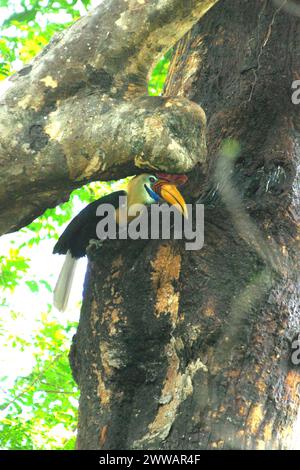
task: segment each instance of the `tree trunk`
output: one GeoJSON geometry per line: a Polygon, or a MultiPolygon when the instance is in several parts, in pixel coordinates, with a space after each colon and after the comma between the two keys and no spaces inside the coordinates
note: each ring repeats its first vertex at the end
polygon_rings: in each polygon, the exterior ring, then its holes
{"type": "Polygon", "coordinates": [[[297,237],[296,225],[299,214],[299,181],[300,133],[299,108],[291,103],[291,85],[300,70],[300,20],[285,11],[285,2],[226,0],[215,5],[177,46],[167,82],[166,95],[188,98],[203,106],[208,118],[209,177],[206,186],[200,183],[195,170],[188,192],[205,201],[205,243],[201,251],[186,251],[183,241],[131,241],[109,242],[107,249],[90,251],[80,322],[70,355],[73,372],[81,391],[77,445],[79,449],[253,449],[293,448],[299,446],[299,429],[300,371],[290,361],[291,341],[300,330],[297,237]]]}

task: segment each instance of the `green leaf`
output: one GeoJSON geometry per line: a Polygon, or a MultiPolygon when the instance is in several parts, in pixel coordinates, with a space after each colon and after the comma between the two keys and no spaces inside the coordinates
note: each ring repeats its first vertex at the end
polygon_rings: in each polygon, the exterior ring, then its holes
{"type": "Polygon", "coordinates": [[[3,22],[2,28],[5,28],[11,25],[19,26],[18,25],[18,23],[27,23],[35,19],[36,16],[38,11],[36,9],[32,9],[30,10],[26,10],[22,12],[14,13],[7,19],[3,22]]]}
{"type": "Polygon", "coordinates": [[[45,280],[40,280],[40,282],[39,280],[40,284],[44,285],[47,290],[48,290],[51,294],[53,290],[52,289],[51,285],[45,280]]]}
{"type": "Polygon", "coordinates": [[[38,292],[39,290],[39,286],[37,282],[32,280],[30,281],[25,281],[25,283],[29,288],[32,292],[38,292]]]}

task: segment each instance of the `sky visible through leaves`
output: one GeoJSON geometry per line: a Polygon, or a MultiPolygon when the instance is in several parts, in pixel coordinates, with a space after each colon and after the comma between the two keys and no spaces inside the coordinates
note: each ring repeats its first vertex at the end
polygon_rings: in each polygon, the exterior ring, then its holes
{"type": "MultiPolygon", "coordinates": [[[[47,211],[27,227],[16,233],[0,237],[0,445],[0,449],[73,449],[75,444],[78,400],[79,393],[70,371],[68,356],[71,340],[76,330],[80,310],[82,286],[87,261],[81,260],[67,312],[61,314],[52,307],[52,292],[63,261],[62,257],[52,255],[53,244],[72,217],[88,203],[104,194],[119,188],[125,182],[114,182],[106,183],[94,182],[73,192],[68,202],[47,211]]],[[[98,5],[102,0],[0,0],[0,80],[4,80],[32,58],[47,44],[54,33],[64,29],[90,9],[98,5]]],[[[149,94],[156,95],[161,94],[168,69],[170,57],[169,53],[156,65],[149,82],[149,94]]]]}

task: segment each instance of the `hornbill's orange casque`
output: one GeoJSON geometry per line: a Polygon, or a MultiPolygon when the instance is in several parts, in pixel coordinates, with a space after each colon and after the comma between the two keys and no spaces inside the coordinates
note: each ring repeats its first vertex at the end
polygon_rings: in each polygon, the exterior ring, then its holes
{"type": "Polygon", "coordinates": [[[59,276],[54,292],[54,305],[58,310],[63,311],[66,309],[76,265],[76,261],[80,258],[86,255],[86,250],[91,239],[97,239],[96,231],[96,227],[101,218],[95,214],[100,204],[111,204],[115,209],[115,214],[116,222],[119,223],[122,216],[119,201],[120,196],[127,197],[127,213],[132,205],[137,204],[146,206],[163,199],[172,205],[175,205],[182,214],[187,218],[187,210],[185,202],[177,187],[185,183],[188,178],[184,175],[178,175],[158,174],[157,176],[146,174],[141,174],[129,181],[126,191],[124,190],[114,192],[92,202],[79,213],[70,223],[60,237],[54,248],[53,253],[66,254],[66,258],[59,276]]]}

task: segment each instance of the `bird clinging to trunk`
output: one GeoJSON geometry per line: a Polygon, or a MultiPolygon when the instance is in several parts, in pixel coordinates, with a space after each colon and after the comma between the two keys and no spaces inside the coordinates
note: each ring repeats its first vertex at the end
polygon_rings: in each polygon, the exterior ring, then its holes
{"type": "Polygon", "coordinates": [[[186,217],[187,211],[185,201],[176,186],[186,183],[187,177],[183,175],[177,175],[159,174],[155,176],[148,174],[142,174],[135,177],[128,183],[127,190],[113,192],[92,202],[86,207],[76,216],[72,220],[62,234],[54,247],[53,253],[65,254],[66,258],[59,276],[54,292],[54,305],[58,310],[63,311],[66,309],[74,275],[77,260],[86,255],[86,250],[91,239],[97,239],[96,228],[102,217],[95,213],[101,204],[109,204],[114,207],[116,224],[120,226],[123,219],[130,221],[130,217],[127,217],[130,207],[136,204],[146,206],[158,202],[162,199],[173,205],[186,217]],[[120,206],[120,196],[126,197],[127,203],[125,206],[126,214],[123,213],[123,206],[120,206]]]}

